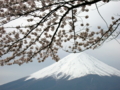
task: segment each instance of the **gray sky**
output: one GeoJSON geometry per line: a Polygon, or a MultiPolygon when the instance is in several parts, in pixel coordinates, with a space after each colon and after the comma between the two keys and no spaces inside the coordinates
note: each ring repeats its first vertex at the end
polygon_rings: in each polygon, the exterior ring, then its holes
{"type": "MultiPolygon", "coordinates": [[[[55,61],[54,61],[50,58],[49,58],[43,63],[37,63],[37,60],[36,60],[32,63],[24,64],[21,66],[16,65],[0,67],[0,85],[14,80],[19,79],[23,77],[27,76],[45,67],[52,64],[53,63],[55,63],[55,61]]],[[[120,70],[120,44],[115,41],[117,40],[112,40],[112,41],[104,43],[102,46],[94,50],[90,50],[84,51],[88,54],[91,55],[99,60],[103,62],[120,70]]],[[[117,14],[120,14],[119,7],[120,9],[120,2],[112,2],[110,3],[105,5],[99,8],[99,9],[101,13],[108,23],[110,22],[109,20],[111,17],[112,14],[113,16],[117,14]]],[[[106,27],[104,23],[101,19],[97,12],[95,11],[97,10],[92,10],[94,11],[90,12],[90,16],[94,18],[95,19],[91,24],[92,26],[96,25],[96,21],[99,24],[104,25],[102,26],[106,27]]],[[[63,52],[65,51],[60,50],[59,54],[61,58],[62,58],[69,54],[70,53],[63,52]]],[[[119,37],[117,39],[120,43],[120,37],[119,37]]],[[[92,21],[92,19],[89,20],[92,21]]]]}

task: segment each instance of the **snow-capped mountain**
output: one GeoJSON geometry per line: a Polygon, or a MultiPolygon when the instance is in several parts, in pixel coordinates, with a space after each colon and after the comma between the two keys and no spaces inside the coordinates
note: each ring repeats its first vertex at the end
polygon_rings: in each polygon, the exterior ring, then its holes
{"type": "Polygon", "coordinates": [[[35,73],[34,73],[27,78],[26,80],[28,80],[32,78],[38,79],[47,77],[51,76],[56,79],[64,78],[69,76],[68,80],[75,79],[73,78],[78,78],[83,76],[91,74],[95,74],[101,76],[109,76],[113,75],[120,76],[120,71],[100,61],[93,57],[88,55],[85,53],[78,53],[74,54],[75,53],[71,54],[62,59],[58,62],[53,64],[53,65],[47,67],[35,73]]]}
{"type": "Polygon", "coordinates": [[[27,77],[25,77],[23,78],[0,86],[0,90],[120,90],[120,71],[98,60],[93,57],[88,55],[84,53],[79,53],[75,54],[71,54],[60,60],[60,61],[53,64],[39,71],[34,73],[27,77]]]}

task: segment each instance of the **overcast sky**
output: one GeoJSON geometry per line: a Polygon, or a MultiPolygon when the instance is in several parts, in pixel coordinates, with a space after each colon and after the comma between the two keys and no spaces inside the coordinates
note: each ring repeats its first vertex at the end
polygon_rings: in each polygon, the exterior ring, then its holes
{"type": "MultiPolygon", "coordinates": [[[[52,63],[56,63],[50,58],[49,58],[43,63],[37,63],[37,60],[36,60],[32,63],[24,64],[21,66],[16,65],[0,67],[0,85],[14,80],[19,79],[23,77],[27,76],[45,67],[52,64],[52,63]]],[[[112,40],[112,41],[104,43],[102,46],[94,50],[88,50],[84,52],[86,53],[93,56],[94,57],[103,62],[120,70],[120,45],[116,40],[112,40]]],[[[120,9],[119,11],[120,6],[120,2],[116,2],[112,1],[112,2],[101,7],[99,9],[101,13],[108,23],[110,22],[109,20],[111,17],[112,14],[114,16],[118,14],[120,15],[120,9]]],[[[92,12],[90,12],[90,16],[94,18],[94,20],[92,19],[89,21],[92,21],[93,20],[92,25],[96,25],[96,22],[100,22],[98,23],[104,26],[105,26],[104,22],[103,21],[100,17],[96,11],[97,10],[92,10],[92,12]]],[[[70,53],[63,52],[65,51],[60,50],[59,54],[61,58],[62,58],[68,55],[70,53]]],[[[120,36],[116,39],[120,42],[120,36]]]]}

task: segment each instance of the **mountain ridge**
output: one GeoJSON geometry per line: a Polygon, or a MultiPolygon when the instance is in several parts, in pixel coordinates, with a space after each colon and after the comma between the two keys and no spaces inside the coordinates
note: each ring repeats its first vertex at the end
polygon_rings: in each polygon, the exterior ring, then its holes
{"type": "Polygon", "coordinates": [[[0,86],[0,90],[120,90],[120,71],[112,67],[105,64],[91,56],[84,53],[79,53],[81,54],[71,54],[67,56],[58,62],[47,67],[34,73],[29,76],[22,78],[6,84],[0,86]]]}
{"type": "Polygon", "coordinates": [[[62,59],[58,62],[51,65],[41,70],[39,70],[39,71],[32,74],[27,78],[25,79],[28,80],[32,78],[38,79],[51,76],[56,79],[59,79],[65,77],[63,78],[70,76],[68,79],[69,80],[76,78],[77,78],[87,75],[92,74],[96,74],[102,76],[109,76],[113,75],[120,76],[120,71],[104,63],[89,55],[86,55],[88,54],[81,52],[83,53],[79,53],[75,54],[74,53],[69,55],[62,59]]]}

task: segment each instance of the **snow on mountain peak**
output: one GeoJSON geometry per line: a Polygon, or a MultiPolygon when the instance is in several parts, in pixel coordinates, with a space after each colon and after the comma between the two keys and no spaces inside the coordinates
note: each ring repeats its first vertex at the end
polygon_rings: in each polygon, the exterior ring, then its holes
{"type": "Polygon", "coordinates": [[[90,74],[96,74],[100,76],[109,76],[113,75],[120,76],[120,71],[110,66],[109,66],[102,62],[96,59],[95,58],[84,53],[76,53],[74,54],[75,53],[71,54],[60,60],[60,61],[53,64],[37,72],[30,75],[26,80],[32,79],[33,78],[38,79],[48,77],[50,76],[51,78],[51,76],[56,79],[64,78],[69,76],[68,80],[75,79],[73,78],[77,78],[90,74]]]}

